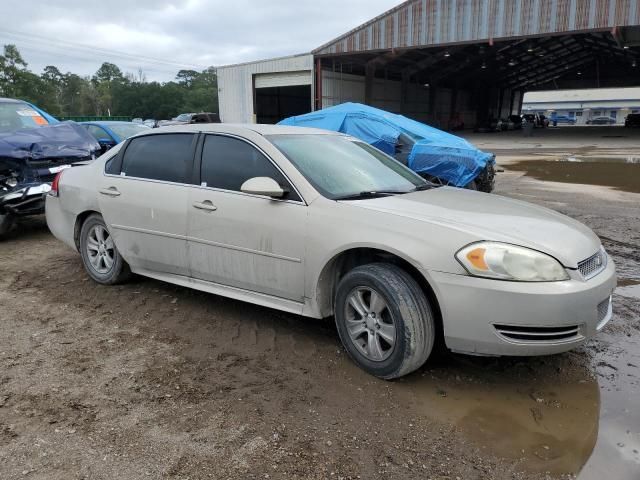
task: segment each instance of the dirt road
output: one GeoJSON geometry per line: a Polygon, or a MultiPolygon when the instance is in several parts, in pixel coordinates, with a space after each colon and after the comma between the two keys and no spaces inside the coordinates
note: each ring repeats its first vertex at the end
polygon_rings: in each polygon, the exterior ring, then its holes
{"type": "MultiPolygon", "coordinates": [[[[449,356],[430,362],[418,372],[398,382],[383,382],[361,372],[344,355],[332,321],[315,321],[142,278],[119,287],[99,287],[85,276],[79,256],[52,238],[42,219],[31,219],[0,245],[0,478],[77,479],[209,478],[392,479],[440,478],[465,479],[562,478],[577,473],[590,456],[603,425],[611,427],[600,407],[607,390],[623,389],[610,403],[615,412],[628,406],[614,400],[637,393],[640,359],[637,341],[640,300],[632,295],[615,297],[617,312],[605,335],[580,350],[552,357],[527,359],[495,359],[449,356]],[[619,346],[624,342],[635,345],[629,352],[619,346]]],[[[511,172],[500,177],[499,193],[548,205],[584,221],[600,234],[630,287],[640,280],[638,203],[635,194],[570,193],[511,172]]],[[[622,458],[619,479],[639,466],[640,422],[635,412],[625,416],[627,433],[615,428],[608,433],[622,458]]],[[[589,469],[608,468],[609,441],[601,436],[589,469]]]]}

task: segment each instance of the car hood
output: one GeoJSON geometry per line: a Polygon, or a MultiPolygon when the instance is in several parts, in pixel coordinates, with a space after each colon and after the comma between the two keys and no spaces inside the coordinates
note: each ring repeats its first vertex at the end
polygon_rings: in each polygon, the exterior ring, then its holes
{"type": "MultiPolygon", "coordinates": [[[[438,187],[430,190],[386,197],[348,202],[354,206],[393,214],[457,230],[470,235],[471,241],[488,240],[506,242],[532,248],[554,256],[567,268],[577,268],[577,263],[589,257],[598,251],[600,240],[589,228],[577,221],[550,209],[492,194],[447,187],[438,187]]],[[[462,244],[453,248],[462,248],[462,244]]]]}
{"type": "Polygon", "coordinates": [[[64,122],[32,128],[24,128],[6,132],[0,132],[0,159],[36,160],[61,158],[84,159],[91,156],[96,152],[100,150],[100,146],[93,136],[82,127],[74,122],[64,122]]]}

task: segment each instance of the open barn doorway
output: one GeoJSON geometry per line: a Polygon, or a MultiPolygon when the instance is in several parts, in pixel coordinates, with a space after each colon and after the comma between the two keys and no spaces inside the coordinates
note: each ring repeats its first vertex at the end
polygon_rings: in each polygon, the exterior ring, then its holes
{"type": "Polygon", "coordinates": [[[311,111],[311,85],[296,85],[294,86],[282,86],[258,88],[255,89],[255,114],[257,123],[275,124],[288,117],[308,113],[311,111]]]}

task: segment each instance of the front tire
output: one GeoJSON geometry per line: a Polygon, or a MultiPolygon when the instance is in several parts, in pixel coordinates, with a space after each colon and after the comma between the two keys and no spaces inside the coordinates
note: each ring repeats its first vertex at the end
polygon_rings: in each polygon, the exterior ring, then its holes
{"type": "Polygon", "coordinates": [[[378,263],[357,267],[346,274],[339,283],[335,301],[335,317],[337,328],[342,344],[353,361],[368,373],[383,379],[394,379],[405,375],[421,367],[427,360],[433,348],[436,333],[433,314],[426,296],[415,280],[401,268],[391,264],[378,263]]]}
{"type": "Polygon", "coordinates": [[[101,215],[97,214],[92,214],[85,221],[82,226],[80,236],[80,251],[85,269],[91,278],[100,284],[111,285],[121,283],[129,278],[130,274],[130,270],[128,265],[124,260],[118,251],[101,215]]]}

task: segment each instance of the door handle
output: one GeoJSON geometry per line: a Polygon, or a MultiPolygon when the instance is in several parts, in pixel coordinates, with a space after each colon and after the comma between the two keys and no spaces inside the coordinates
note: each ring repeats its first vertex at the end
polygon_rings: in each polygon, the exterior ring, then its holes
{"type": "Polygon", "coordinates": [[[110,187],[106,189],[101,189],[100,188],[99,193],[103,195],[114,197],[120,196],[121,194],[117,189],[116,187],[110,187]]]}
{"type": "Polygon", "coordinates": [[[212,201],[206,200],[202,202],[197,202],[193,203],[193,207],[197,209],[208,211],[213,211],[217,210],[217,207],[210,202],[212,201]]]}

